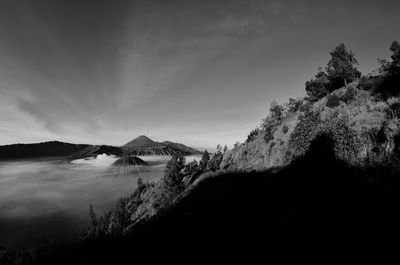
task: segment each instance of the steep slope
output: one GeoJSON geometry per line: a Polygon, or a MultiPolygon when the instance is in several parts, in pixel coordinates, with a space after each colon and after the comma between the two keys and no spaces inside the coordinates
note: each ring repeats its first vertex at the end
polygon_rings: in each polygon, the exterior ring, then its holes
{"type": "Polygon", "coordinates": [[[16,144],[0,146],[0,159],[11,159],[34,158],[44,157],[59,156],[68,156],[89,146],[84,144],[74,144],[55,141],[51,141],[49,142],[45,142],[30,144],[16,144]]]}
{"type": "MultiPolygon", "coordinates": [[[[39,256],[38,264],[53,264],[55,260],[60,264],[126,264],[133,260],[138,263],[155,264],[162,262],[182,264],[192,263],[196,264],[247,263],[298,264],[322,263],[336,264],[345,259],[358,263],[377,261],[385,263],[398,255],[399,242],[395,240],[400,236],[399,217],[396,213],[400,199],[400,188],[397,176],[384,168],[371,168],[366,171],[351,167],[335,158],[333,140],[328,137],[321,137],[314,141],[306,155],[276,173],[271,171],[244,173],[226,173],[205,179],[180,196],[168,209],[146,222],[139,223],[123,237],[98,237],[73,246],[70,249],[39,256]],[[178,257],[170,253],[179,253],[178,257]]],[[[136,197],[140,197],[140,189],[132,204],[139,203],[136,197]]],[[[122,213],[118,207],[117,213],[122,213]]]]}
{"type": "Polygon", "coordinates": [[[308,150],[310,143],[318,134],[325,133],[332,135],[335,141],[335,148],[338,158],[342,159],[351,164],[365,165],[372,163],[383,163],[396,153],[396,141],[399,141],[400,129],[399,114],[396,110],[396,106],[400,103],[400,98],[381,99],[376,97],[369,92],[357,88],[358,81],[340,89],[312,104],[308,103],[304,100],[299,100],[303,107],[296,110],[289,110],[291,106],[286,106],[282,119],[267,130],[261,130],[256,136],[226,153],[221,164],[221,169],[227,169],[260,170],[287,165],[290,161],[302,155],[308,150]],[[334,106],[328,104],[328,97],[337,97],[341,101],[334,106]]]}

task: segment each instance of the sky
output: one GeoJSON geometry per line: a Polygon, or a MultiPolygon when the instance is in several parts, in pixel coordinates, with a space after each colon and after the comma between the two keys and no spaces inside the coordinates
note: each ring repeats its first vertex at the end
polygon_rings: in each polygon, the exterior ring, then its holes
{"type": "Polygon", "coordinates": [[[365,74],[378,67],[377,58],[390,58],[389,46],[393,40],[400,40],[400,1],[328,1],[208,0],[153,0],[111,1],[37,0],[33,1],[5,0],[0,2],[0,144],[27,143],[54,140],[77,143],[121,145],[140,135],[146,135],[157,141],[169,140],[196,147],[214,147],[218,144],[233,145],[236,141],[243,142],[249,131],[257,126],[268,113],[269,105],[273,100],[282,103],[289,99],[305,95],[304,83],[313,77],[319,66],[325,66],[329,59],[329,51],[342,42],[356,54],[361,72],[365,74]]]}

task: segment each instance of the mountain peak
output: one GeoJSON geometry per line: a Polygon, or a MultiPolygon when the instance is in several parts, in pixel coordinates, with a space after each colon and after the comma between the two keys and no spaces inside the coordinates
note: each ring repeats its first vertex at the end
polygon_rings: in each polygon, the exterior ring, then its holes
{"type": "Polygon", "coordinates": [[[155,142],[148,137],[144,135],[140,135],[131,141],[122,146],[125,147],[144,147],[156,145],[156,142],[155,142]]]}

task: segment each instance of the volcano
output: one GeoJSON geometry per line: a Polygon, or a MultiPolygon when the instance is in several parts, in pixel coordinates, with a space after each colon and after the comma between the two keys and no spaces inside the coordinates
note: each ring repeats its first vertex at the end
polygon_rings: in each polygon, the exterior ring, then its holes
{"type": "Polygon", "coordinates": [[[171,156],[178,153],[185,155],[201,154],[201,152],[195,149],[186,146],[182,144],[175,143],[168,141],[161,142],[156,142],[152,140],[146,136],[142,135],[129,142],[122,146],[121,147],[125,155],[126,154],[138,156],[155,155],[166,155],[171,156]]]}

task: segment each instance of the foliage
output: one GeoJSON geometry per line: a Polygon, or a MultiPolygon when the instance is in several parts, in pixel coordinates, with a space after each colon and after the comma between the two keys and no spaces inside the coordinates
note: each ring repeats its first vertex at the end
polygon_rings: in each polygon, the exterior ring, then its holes
{"type": "Polygon", "coordinates": [[[393,41],[390,48],[392,52],[391,58],[391,62],[382,61],[381,65],[381,69],[384,73],[381,78],[380,83],[375,87],[374,92],[384,98],[388,98],[392,96],[398,96],[400,93],[399,87],[400,85],[400,45],[397,41],[393,41]]]}
{"type": "Polygon", "coordinates": [[[315,75],[315,79],[311,79],[311,80],[306,82],[305,87],[305,89],[310,101],[314,102],[321,98],[325,96],[329,93],[329,85],[330,85],[329,81],[328,76],[322,69],[323,68],[319,68],[319,72],[315,75]]]}
{"type": "Polygon", "coordinates": [[[260,131],[258,127],[254,129],[249,133],[248,137],[247,135],[246,143],[248,143],[254,140],[257,135],[258,135],[260,131]]]}
{"type": "Polygon", "coordinates": [[[395,99],[390,99],[388,100],[389,108],[385,111],[387,112],[388,118],[392,118],[396,117],[399,118],[400,116],[400,99],[398,98],[393,98],[395,99]]]}
{"type": "Polygon", "coordinates": [[[282,127],[282,132],[285,134],[288,132],[289,128],[286,124],[282,127]]]}
{"type": "Polygon", "coordinates": [[[376,91],[376,90],[380,85],[382,83],[382,79],[381,76],[362,76],[359,81],[358,85],[357,86],[358,89],[369,91],[376,91]]]}
{"type": "Polygon", "coordinates": [[[335,94],[331,94],[329,95],[328,95],[327,99],[326,106],[332,108],[336,107],[340,105],[340,98],[335,94]]]}
{"type": "Polygon", "coordinates": [[[286,108],[288,113],[294,113],[298,111],[304,111],[304,107],[306,104],[305,100],[302,98],[292,99],[294,98],[289,98],[289,102],[287,104],[286,108]]]}
{"type": "Polygon", "coordinates": [[[331,58],[328,63],[326,69],[330,83],[332,91],[344,86],[353,81],[361,77],[361,72],[357,70],[356,65],[358,65],[358,61],[355,57],[355,55],[352,51],[347,49],[343,43],[339,45],[334,49],[330,52],[331,58]]]}
{"type": "Polygon", "coordinates": [[[359,64],[352,51],[347,49],[344,44],[340,44],[334,49],[330,52],[331,58],[326,66],[325,71],[320,67],[314,79],[312,79],[305,84],[305,89],[307,93],[308,97],[311,102],[317,101],[333,91],[340,88],[357,79],[361,76],[360,70],[359,72],[355,66],[359,64]]]}
{"type": "Polygon", "coordinates": [[[356,89],[353,85],[349,85],[346,90],[342,97],[341,96],[341,100],[347,104],[351,102],[356,99],[357,93],[358,93],[357,88],[356,89]]]}
{"type": "Polygon", "coordinates": [[[356,160],[358,153],[360,147],[356,132],[355,132],[350,128],[348,116],[344,113],[340,113],[338,110],[329,114],[326,118],[322,120],[319,113],[315,111],[309,111],[303,114],[299,117],[300,121],[299,121],[289,139],[288,145],[289,151],[285,155],[285,160],[287,164],[295,157],[303,155],[308,149],[313,139],[322,134],[329,135],[334,140],[335,148],[335,153],[337,157],[348,162],[353,162],[356,160]]]}
{"type": "Polygon", "coordinates": [[[210,171],[215,171],[219,170],[220,166],[221,163],[223,158],[223,154],[224,154],[221,146],[219,144],[217,147],[217,150],[213,155],[209,161],[207,165],[207,172],[210,171]]]}
{"type": "Polygon", "coordinates": [[[261,128],[265,134],[264,137],[265,142],[269,142],[274,139],[273,138],[273,134],[275,131],[277,127],[282,121],[284,117],[285,110],[284,106],[278,104],[278,103],[274,101],[271,103],[270,110],[270,114],[266,118],[262,120],[261,127],[261,128]]]}
{"type": "Polygon", "coordinates": [[[164,181],[171,187],[173,187],[179,190],[182,188],[182,180],[184,176],[182,173],[183,168],[184,170],[185,162],[185,157],[181,154],[176,154],[172,156],[172,158],[168,161],[164,174],[164,181]]]}
{"type": "Polygon", "coordinates": [[[235,142],[234,147],[235,148],[236,148],[240,146],[240,142],[236,141],[238,142],[235,142]]]}
{"type": "Polygon", "coordinates": [[[202,158],[199,163],[199,169],[202,173],[206,171],[208,163],[210,159],[210,155],[207,150],[205,150],[202,156],[202,158]]]}

